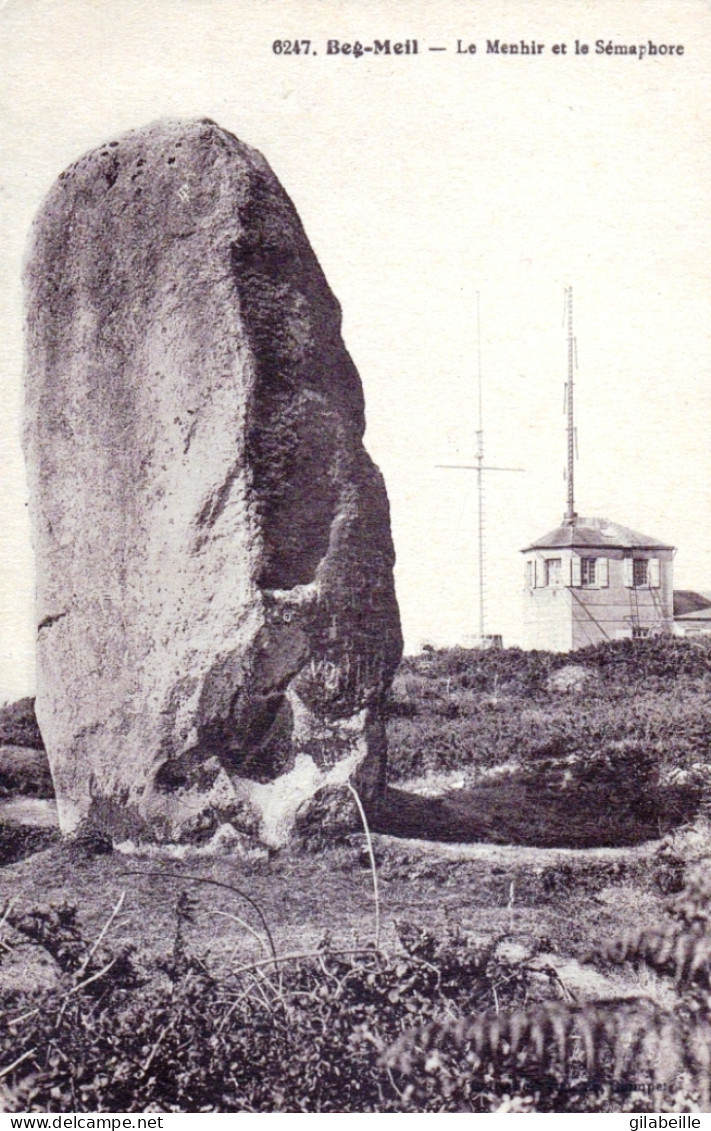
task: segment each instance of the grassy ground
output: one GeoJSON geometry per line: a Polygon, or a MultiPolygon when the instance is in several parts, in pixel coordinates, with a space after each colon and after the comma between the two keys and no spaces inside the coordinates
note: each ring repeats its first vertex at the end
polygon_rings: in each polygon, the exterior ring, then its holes
{"type": "MultiPolygon", "coordinates": [[[[246,928],[224,917],[229,913],[259,928],[259,920],[240,896],[192,881],[188,876],[233,885],[258,902],[281,954],[313,948],[326,934],[341,945],[368,945],[374,937],[373,889],[363,838],[354,835],[352,845],[303,856],[286,853],[249,864],[227,857],[212,859],[202,856],[182,860],[111,855],[92,857],[58,844],[0,871],[0,906],[17,897],[24,908],[68,901],[77,907],[86,937],[95,936],[124,891],[120,938],[133,941],[148,962],[171,950],[176,924],[175,909],[184,890],[194,899],[194,928],[189,933],[194,950],[212,963],[259,955],[259,945],[246,928]]],[[[581,957],[602,924],[636,925],[640,914],[658,915],[667,875],[664,857],[638,849],[581,851],[443,846],[375,836],[384,946],[392,943],[398,920],[430,928],[440,924],[458,925],[481,938],[498,933],[535,950],[542,944],[566,956],[581,957]]]]}
{"type": "MultiPolygon", "coordinates": [[[[602,944],[623,937],[627,953],[646,929],[647,951],[670,929],[669,901],[682,898],[687,879],[711,854],[707,799],[711,710],[710,651],[680,641],[614,645],[569,657],[530,653],[450,651],[406,659],[395,682],[390,721],[390,789],[386,805],[372,815],[378,883],[378,922],[365,836],[354,832],[345,843],[306,853],[256,854],[250,861],[202,851],[127,856],[59,842],[51,828],[5,821],[5,867],[0,869],[0,911],[12,909],[1,931],[0,996],[6,1017],[21,1018],[0,1048],[6,1107],[13,1110],[243,1110],[329,1111],[652,1110],[705,1110],[702,1090],[679,1059],[677,1077],[649,1093],[650,1076],[641,1070],[626,1093],[601,1088],[611,1063],[533,1069],[522,1052],[515,1065],[477,1044],[463,1068],[439,1066],[413,1084],[381,1067],[387,1044],[424,1024],[440,1025],[480,1010],[519,1012],[541,1003],[545,1019],[562,1008],[573,1026],[603,999],[643,998],[647,1031],[663,1025],[657,1015],[705,1017],[708,1004],[682,1000],[668,956],[659,967],[585,959],[602,944]],[[190,1041],[189,1018],[203,1026],[204,1058],[179,1072],[190,1041]],[[256,1057],[251,1077],[235,1068],[220,1094],[210,1073],[249,1054],[256,1057]],[[294,1077],[280,1085],[273,1065],[282,1058],[295,1063],[294,1077]],[[281,961],[278,974],[265,975],[273,946],[281,961]],[[131,1010],[142,999],[149,1019],[138,1022],[131,1010]],[[304,1035],[296,1049],[288,1045],[295,1028],[304,1035]],[[252,1046],[240,1051],[243,1030],[252,1046]]],[[[24,755],[0,757],[1,804],[46,804],[46,769],[27,743],[24,755]]],[[[709,978],[709,950],[691,947],[693,978],[709,978]]],[[[694,907],[692,930],[704,940],[708,913],[694,907]]],[[[7,737],[33,734],[26,706],[21,717],[7,737]]]]}
{"type": "MultiPolygon", "coordinates": [[[[439,797],[429,808],[435,835],[449,839],[483,839],[535,845],[582,847],[641,843],[652,840],[693,819],[706,793],[711,766],[711,649],[683,641],[652,640],[604,645],[568,656],[514,650],[480,652],[455,649],[405,659],[394,684],[389,731],[389,780],[405,792],[439,797]]],[[[418,819],[395,816],[397,830],[411,832],[418,819]]]]}
{"type": "MultiPolygon", "coordinates": [[[[600,943],[660,929],[670,895],[681,883],[669,860],[704,856],[711,838],[703,828],[656,847],[581,850],[433,844],[375,835],[380,917],[377,947],[373,886],[363,837],[355,834],[349,844],[306,855],[283,853],[249,863],[228,857],[175,859],[88,854],[77,847],[57,844],[0,871],[0,906],[12,911],[1,937],[6,946],[0,979],[7,1038],[0,1037],[0,1070],[28,1057],[4,1077],[6,1110],[65,1111],[127,1110],[446,1111],[505,1110],[512,1097],[526,1110],[657,1110],[645,1072],[618,1095],[603,1089],[607,1063],[588,1073],[577,1064],[574,1089],[557,1065],[549,1071],[487,1067],[473,1092],[472,1060],[410,1083],[382,1068],[382,1057],[393,1042],[420,1027],[473,1015],[528,1016],[532,1007],[583,1011],[598,1001],[643,996],[653,1009],[673,1014],[679,1006],[672,985],[653,972],[587,958],[600,943]],[[223,1057],[235,1069],[225,1083],[223,1057]],[[290,1079],[278,1067],[287,1057],[290,1079]],[[280,964],[272,966],[271,944],[280,964]]],[[[689,1088],[670,1110],[699,1110],[699,1095],[689,1088]]]]}

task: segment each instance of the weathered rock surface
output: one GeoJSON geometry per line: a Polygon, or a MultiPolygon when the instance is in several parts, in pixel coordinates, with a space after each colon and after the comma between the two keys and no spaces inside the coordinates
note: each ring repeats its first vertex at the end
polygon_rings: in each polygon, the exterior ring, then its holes
{"type": "Polygon", "coordinates": [[[25,443],[37,564],[38,685],[36,713],[50,760],[63,832],[98,827],[119,841],[206,838],[224,821],[268,844],[283,844],[319,792],[353,780],[367,801],[382,783],[385,752],[382,701],[401,653],[387,497],[381,476],[363,447],[364,409],[360,380],[340,335],[340,312],[288,197],[261,156],[210,121],[156,123],[95,150],[62,173],[35,220],[26,268],[27,318],[25,443]]]}

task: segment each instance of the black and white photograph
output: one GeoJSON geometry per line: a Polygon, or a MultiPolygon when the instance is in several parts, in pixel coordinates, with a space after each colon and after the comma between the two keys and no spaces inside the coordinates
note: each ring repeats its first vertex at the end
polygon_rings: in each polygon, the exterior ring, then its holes
{"type": "Polygon", "coordinates": [[[225,1114],[618,1114],[629,1129],[701,1128],[711,1101],[711,17],[708,0],[438,0],[0,0],[0,1109],[20,1128],[39,1116],[126,1115],[124,1126],[168,1129],[174,1116],[225,1114]]]}

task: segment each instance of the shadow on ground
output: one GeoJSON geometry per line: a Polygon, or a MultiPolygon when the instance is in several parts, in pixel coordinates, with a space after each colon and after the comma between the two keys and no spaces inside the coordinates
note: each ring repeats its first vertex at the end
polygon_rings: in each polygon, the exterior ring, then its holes
{"type": "MultiPolygon", "coordinates": [[[[573,765],[566,759],[546,759],[512,773],[493,776],[474,785],[431,796],[386,786],[378,802],[369,806],[368,818],[374,831],[398,837],[452,843],[484,843],[549,848],[584,848],[633,846],[657,839],[697,816],[701,795],[700,790],[690,785],[664,785],[654,767],[634,778],[634,764],[628,772],[624,765],[598,766],[583,760],[573,765]]],[[[15,862],[47,846],[58,837],[51,779],[44,751],[16,746],[0,746],[0,865],[15,862]]]]}
{"type": "Polygon", "coordinates": [[[455,843],[482,842],[543,847],[585,848],[630,846],[657,839],[695,816],[699,802],[698,794],[691,789],[671,786],[658,789],[646,797],[601,797],[591,789],[586,796],[544,792],[534,781],[517,781],[509,779],[428,797],[387,786],[379,803],[370,810],[369,818],[374,831],[400,837],[455,843]]]}

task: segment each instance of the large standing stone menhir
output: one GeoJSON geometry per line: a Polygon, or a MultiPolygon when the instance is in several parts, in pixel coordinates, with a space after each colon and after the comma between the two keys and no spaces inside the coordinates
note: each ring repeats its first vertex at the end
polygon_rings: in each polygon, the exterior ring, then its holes
{"type": "Polygon", "coordinates": [[[383,700],[401,653],[387,497],[381,476],[363,448],[364,410],[360,380],[340,336],[340,312],[288,197],[261,156],[209,121],[160,123],[127,135],[83,157],[57,180],[35,221],[27,265],[26,449],[38,577],[38,720],[48,750],[64,832],[99,827],[116,841],[206,838],[222,822],[276,846],[351,779],[366,800],[377,792],[384,770],[383,700]]]}

